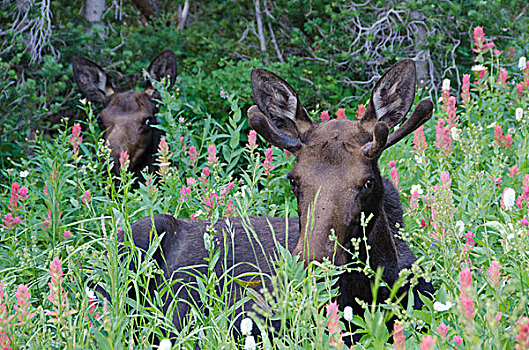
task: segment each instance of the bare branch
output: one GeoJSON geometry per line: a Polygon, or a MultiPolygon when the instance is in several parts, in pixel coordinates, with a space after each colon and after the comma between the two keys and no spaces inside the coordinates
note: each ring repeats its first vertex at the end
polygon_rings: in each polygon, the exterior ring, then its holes
{"type": "Polygon", "coordinates": [[[260,8],[260,0],[254,0],[255,12],[256,21],[257,25],[257,33],[259,40],[261,53],[266,55],[264,59],[265,64],[268,65],[267,54],[266,42],[264,32],[263,25],[262,12],[260,8]]]}

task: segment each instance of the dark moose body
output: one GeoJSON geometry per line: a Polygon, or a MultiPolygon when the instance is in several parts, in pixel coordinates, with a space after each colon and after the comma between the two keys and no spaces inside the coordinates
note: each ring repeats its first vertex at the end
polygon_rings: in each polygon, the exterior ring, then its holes
{"type": "MultiPolygon", "coordinates": [[[[334,120],[318,125],[310,119],[291,86],[273,73],[258,68],[252,72],[252,88],[257,105],[250,108],[248,112],[250,125],[270,143],[295,154],[297,161],[288,177],[298,201],[298,218],[288,218],[288,249],[307,264],[313,261],[333,260],[336,265],[345,265],[353,262],[349,251],[352,247],[351,240],[365,236],[370,247],[369,262],[372,269],[383,268],[382,280],[390,286],[394,284],[402,270],[410,268],[417,259],[406,243],[396,236],[403,223],[402,209],[398,192],[387,179],[382,177],[378,165],[378,159],[383,150],[395,144],[428,120],[432,116],[433,104],[428,100],[420,101],[411,116],[403,122],[399,129],[390,133],[390,129],[403,121],[413,103],[415,92],[415,66],[411,60],[403,60],[390,69],[377,83],[363,117],[358,121],[334,120]],[[361,215],[372,216],[364,228],[361,224],[361,215]],[[333,230],[337,243],[328,239],[333,230]]],[[[160,245],[163,255],[158,251],[154,257],[163,270],[167,280],[189,280],[190,276],[178,269],[203,264],[207,253],[204,247],[203,235],[209,222],[174,218],[167,215],[155,215],[154,221],[158,235],[165,233],[160,245]]],[[[229,219],[235,229],[234,250],[228,240],[227,266],[222,266],[224,251],[215,269],[219,276],[226,269],[232,269],[231,274],[235,275],[255,271],[251,264],[257,264],[266,275],[271,271],[268,261],[276,255],[276,249],[269,225],[273,226],[278,241],[285,246],[285,218],[266,218],[252,217],[250,221],[264,249],[264,255],[257,243],[249,239],[241,224],[241,219],[229,219]]],[[[359,272],[345,272],[338,276],[339,294],[337,299],[340,309],[350,305],[358,316],[364,312],[354,299],[358,298],[370,304],[373,300],[371,286],[373,279],[359,272]]],[[[178,311],[174,317],[175,326],[180,329],[189,307],[185,301],[200,302],[196,292],[189,292],[176,283],[172,288],[176,296],[184,299],[178,302],[178,311]]],[[[151,236],[151,217],[146,217],[132,225],[132,236],[136,245],[144,250],[148,249],[151,236]]],[[[420,277],[413,289],[415,310],[423,306],[418,294],[433,295],[433,286],[420,277]]],[[[378,302],[385,300],[388,295],[388,288],[379,288],[378,302]]],[[[366,249],[360,244],[359,259],[368,262],[366,249]]],[[[162,288],[161,275],[149,288],[162,288]]],[[[242,287],[236,287],[232,299],[239,299],[242,287]]],[[[217,231],[222,233],[224,222],[223,218],[216,225],[217,231]]],[[[409,283],[399,290],[400,296],[409,290],[409,283]]],[[[171,301],[170,297],[165,300],[165,309],[171,301]]]]}

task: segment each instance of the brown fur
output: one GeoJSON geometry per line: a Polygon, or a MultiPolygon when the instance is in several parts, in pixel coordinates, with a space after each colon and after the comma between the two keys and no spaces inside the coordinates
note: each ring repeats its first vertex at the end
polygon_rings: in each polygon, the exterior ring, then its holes
{"type": "MultiPolygon", "coordinates": [[[[116,92],[113,85],[105,71],[95,63],[84,58],[74,57],[73,61],[74,75],[76,81],[83,94],[93,101],[105,105],[99,117],[105,130],[104,139],[108,141],[111,152],[111,156],[114,161],[114,173],[118,176],[120,167],[119,160],[121,152],[127,152],[130,160],[129,169],[137,175],[146,168],[151,172],[154,158],[161,135],[160,130],[152,127],[156,122],[155,115],[156,111],[153,100],[154,89],[149,83],[145,91],[138,91],[116,92]]],[[[148,70],[153,79],[160,80],[166,76],[170,79],[169,90],[174,83],[176,75],[176,57],[172,51],[166,50],[156,57],[151,63],[148,70]]]]}

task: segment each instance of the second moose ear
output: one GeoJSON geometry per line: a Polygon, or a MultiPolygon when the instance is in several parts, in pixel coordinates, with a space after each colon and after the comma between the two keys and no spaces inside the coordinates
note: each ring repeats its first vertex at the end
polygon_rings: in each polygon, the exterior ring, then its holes
{"type": "Polygon", "coordinates": [[[405,59],[398,62],[392,67],[382,76],[373,89],[370,101],[362,118],[362,123],[373,128],[376,122],[384,122],[391,128],[398,124],[408,113],[414,101],[416,84],[416,71],[414,62],[409,59],[405,59]]]}
{"type": "MultiPolygon", "coordinates": [[[[150,75],[153,80],[159,81],[166,76],[169,81],[168,90],[170,90],[174,84],[176,80],[177,71],[176,64],[176,57],[175,53],[171,50],[165,50],[156,57],[152,61],[147,71],[150,75]]],[[[151,89],[152,87],[149,80],[147,89],[151,89]]]]}
{"type": "Polygon", "coordinates": [[[85,58],[81,57],[75,56],[72,63],[74,79],[82,92],[91,102],[104,103],[108,97],[114,94],[115,90],[109,77],[101,67],[95,63],[85,58]]]}
{"type": "Polygon", "coordinates": [[[300,102],[296,93],[292,87],[285,81],[273,73],[264,69],[253,69],[251,77],[252,89],[255,102],[260,113],[253,109],[250,118],[250,125],[265,138],[269,142],[279,147],[291,150],[298,148],[303,139],[303,135],[316,125],[310,118],[300,102]]]}

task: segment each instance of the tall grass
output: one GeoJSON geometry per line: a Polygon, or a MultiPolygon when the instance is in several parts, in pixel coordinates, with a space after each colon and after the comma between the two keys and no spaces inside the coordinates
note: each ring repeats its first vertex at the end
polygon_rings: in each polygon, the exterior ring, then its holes
{"type": "MultiPolygon", "coordinates": [[[[201,269],[189,270],[197,281],[184,287],[197,290],[203,306],[193,305],[182,330],[176,333],[172,322],[176,301],[164,310],[163,293],[150,293],[147,287],[160,271],[151,258],[161,238],[153,236],[153,244],[145,254],[126,241],[130,254],[122,255],[116,239],[119,230],[129,237],[132,223],[141,217],[162,213],[216,222],[230,216],[283,216],[293,214],[296,203],[285,178],[295,159],[276,148],[256,143],[243,132],[245,119],[234,95],[225,97],[232,112],[226,125],[219,125],[181,96],[161,90],[161,125],[167,146],[160,149],[158,174],[145,174],[135,190],[132,175],[123,169],[119,187],[110,178],[112,165],[89,103],[80,103],[88,115],[79,139],[72,138],[72,130],[65,128],[54,138],[36,137],[27,158],[4,173],[9,182],[2,186],[0,197],[2,220],[0,237],[0,348],[156,348],[158,340],[171,335],[174,348],[237,348],[252,347],[251,341],[233,331],[241,317],[229,301],[234,282],[226,271],[218,276],[213,267],[224,259],[218,244],[232,244],[230,232],[214,232],[204,241],[209,253],[201,269]],[[94,288],[105,290],[106,299],[93,292],[94,288]]],[[[364,337],[352,348],[434,348],[445,349],[474,348],[528,348],[529,234],[529,148],[528,115],[529,67],[504,64],[506,55],[492,49],[483,35],[476,43],[476,70],[463,77],[464,91],[453,91],[446,82],[433,119],[410,139],[386,151],[379,162],[382,171],[400,190],[406,225],[400,233],[417,255],[423,272],[414,266],[414,272],[431,280],[436,289],[435,301],[426,299],[423,310],[413,310],[390,300],[379,300],[380,306],[365,305],[365,314],[338,320],[332,301],[337,292],[334,284],[343,267],[336,267],[327,262],[305,268],[286,249],[279,247],[271,283],[266,289],[250,289],[239,302],[252,298],[260,301],[252,312],[254,325],[264,335],[256,340],[258,348],[342,348],[341,337],[349,337],[349,323],[355,323],[364,337]],[[271,316],[279,326],[274,333],[259,315],[271,316]],[[386,329],[385,322],[391,315],[397,318],[395,329],[386,329]]],[[[317,119],[322,111],[310,111],[317,119]]],[[[381,275],[366,268],[366,273],[381,275]]]]}

